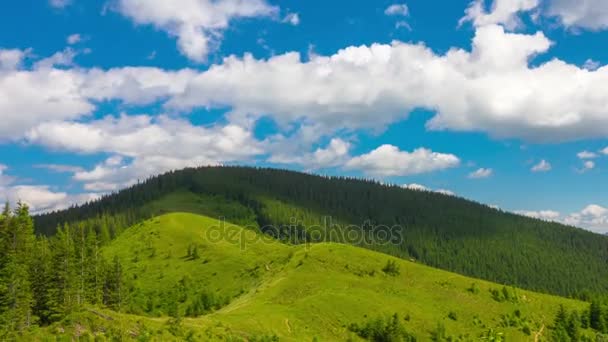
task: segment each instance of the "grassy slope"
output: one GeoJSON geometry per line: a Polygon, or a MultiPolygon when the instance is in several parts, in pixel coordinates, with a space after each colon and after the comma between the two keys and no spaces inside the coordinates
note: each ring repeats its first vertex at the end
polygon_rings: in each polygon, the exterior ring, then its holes
{"type": "MultiPolygon", "coordinates": [[[[103,252],[108,256],[118,255],[125,267],[135,286],[143,291],[169,292],[186,274],[191,280],[190,289],[195,292],[204,289],[231,298],[230,305],[204,317],[184,319],[183,323],[186,328],[196,332],[196,338],[205,340],[213,336],[229,335],[243,337],[275,334],[285,341],[304,341],[317,337],[320,341],[343,340],[355,336],[345,328],[352,323],[361,323],[370,318],[396,313],[412,318],[404,325],[421,340],[427,340],[439,321],[444,323],[448,334],[475,340],[483,332],[491,328],[504,332],[510,341],[532,340],[518,329],[500,327],[501,316],[519,309],[530,321],[533,331],[544,325],[545,335],[560,303],[571,309],[583,309],[584,303],[552,296],[517,290],[520,298],[519,303],[499,302],[492,299],[489,289],[502,289],[499,285],[454,274],[356,247],[334,244],[320,244],[309,246],[288,246],[266,239],[261,241],[254,232],[229,225],[220,241],[210,241],[210,235],[220,223],[210,218],[184,213],[174,213],[149,220],[126,231],[103,252]],[[380,271],[389,260],[395,260],[400,267],[400,275],[392,277],[380,271]],[[200,245],[200,260],[190,260],[184,257],[188,248],[193,243],[200,245]],[[475,282],[481,290],[476,295],[466,290],[475,282]],[[244,246],[236,238],[229,242],[227,236],[239,236],[248,241],[244,246]],[[459,320],[454,321],[447,318],[449,312],[455,312],[459,320]]],[[[102,311],[115,318],[109,325],[137,332],[146,329],[161,330],[167,318],[139,317],[102,311]]],[[[84,319],[93,321],[90,311],[84,319]]],[[[171,339],[166,330],[163,339],[171,339]]]]}

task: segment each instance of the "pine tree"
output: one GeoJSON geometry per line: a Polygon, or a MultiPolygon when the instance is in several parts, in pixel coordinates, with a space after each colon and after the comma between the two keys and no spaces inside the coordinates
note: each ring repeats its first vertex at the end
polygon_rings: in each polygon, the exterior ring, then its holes
{"type": "Polygon", "coordinates": [[[52,239],[53,262],[54,275],[53,280],[53,302],[52,309],[57,316],[61,317],[74,310],[77,302],[76,297],[77,287],[75,257],[75,249],[73,240],[71,234],[71,229],[69,225],[65,224],[63,228],[58,228],[56,236],[52,239]]]}
{"type": "Polygon", "coordinates": [[[589,320],[591,328],[600,332],[604,332],[606,330],[606,326],[602,311],[602,308],[600,303],[594,300],[591,304],[589,314],[590,312],[590,316],[589,320]]]}
{"type": "Polygon", "coordinates": [[[50,249],[49,242],[47,238],[42,237],[37,239],[33,253],[32,272],[32,289],[34,297],[34,304],[33,309],[34,315],[38,317],[40,325],[47,325],[53,322],[53,317],[51,291],[53,276],[52,253],[50,249]]]}
{"type": "Polygon", "coordinates": [[[34,300],[31,286],[30,271],[32,260],[32,253],[34,241],[34,235],[33,222],[29,214],[29,209],[27,205],[19,202],[12,216],[7,205],[2,215],[3,237],[2,241],[3,245],[2,266],[0,273],[1,284],[0,289],[0,308],[2,308],[1,317],[2,326],[11,332],[23,332],[36,322],[32,310],[34,300]]]}
{"type": "Polygon", "coordinates": [[[580,339],[580,335],[581,321],[579,316],[576,311],[573,311],[569,317],[566,329],[572,341],[579,341],[580,339]]]}
{"type": "Polygon", "coordinates": [[[111,265],[108,265],[106,273],[106,278],[104,290],[104,304],[112,308],[117,311],[120,311],[122,304],[125,299],[125,294],[123,272],[122,266],[118,257],[115,256],[111,265]]]}
{"type": "Polygon", "coordinates": [[[103,299],[103,270],[102,266],[99,242],[97,238],[97,235],[94,229],[88,229],[86,240],[86,252],[88,257],[86,286],[87,290],[86,296],[89,303],[96,304],[102,303],[103,299]]]}

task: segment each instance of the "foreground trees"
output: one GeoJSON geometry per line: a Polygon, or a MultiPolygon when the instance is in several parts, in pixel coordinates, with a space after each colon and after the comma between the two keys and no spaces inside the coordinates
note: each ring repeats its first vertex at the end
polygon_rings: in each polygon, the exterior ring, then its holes
{"type": "Polygon", "coordinates": [[[117,258],[111,264],[105,261],[99,253],[100,243],[97,232],[84,226],[63,225],[52,238],[35,237],[33,224],[27,205],[19,203],[14,211],[6,204],[0,216],[0,339],[7,339],[26,330],[35,325],[46,325],[61,319],[86,304],[103,304],[120,311],[123,287],[123,280],[120,262],[117,258]]]}

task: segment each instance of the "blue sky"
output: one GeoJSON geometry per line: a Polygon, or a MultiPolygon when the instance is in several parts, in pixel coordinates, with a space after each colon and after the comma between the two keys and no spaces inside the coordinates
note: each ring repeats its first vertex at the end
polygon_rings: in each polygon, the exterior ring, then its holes
{"type": "Polygon", "coordinates": [[[569,223],[599,232],[608,232],[608,207],[606,177],[608,161],[608,55],[608,5],[602,0],[585,0],[574,6],[568,0],[422,1],[354,1],[188,0],[167,2],[160,0],[27,0],[4,5],[0,17],[0,191],[3,198],[27,201],[36,212],[60,208],[114,191],[153,174],[190,166],[213,164],[261,165],[336,175],[369,177],[414,188],[451,193],[522,214],[569,223]]]}

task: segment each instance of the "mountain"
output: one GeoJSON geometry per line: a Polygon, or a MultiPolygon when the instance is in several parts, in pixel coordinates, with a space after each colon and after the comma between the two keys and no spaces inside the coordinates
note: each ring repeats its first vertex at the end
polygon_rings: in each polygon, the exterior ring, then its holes
{"type": "Polygon", "coordinates": [[[583,298],[608,292],[608,237],[556,223],[538,220],[504,212],[464,199],[437,193],[411,190],[367,180],[319,176],[282,170],[239,167],[203,167],[171,172],[151,179],[91,203],[66,210],[35,217],[38,233],[52,234],[56,227],[66,222],[90,222],[95,225],[103,217],[112,217],[110,230],[116,234],[127,226],[156,215],[176,211],[198,213],[262,231],[286,242],[344,242],[469,276],[546,293],[583,298]]]}
{"type": "MultiPolygon", "coordinates": [[[[550,339],[555,332],[554,323],[561,306],[568,315],[573,312],[584,317],[589,316],[589,303],[526,291],[463,276],[345,244],[325,243],[306,245],[287,245],[253,231],[195,214],[173,213],[153,218],[129,228],[100,251],[109,260],[120,260],[124,281],[124,289],[119,309],[122,313],[92,306],[75,312],[65,319],[39,331],[39,339],[54,336],[69,339],[76,337],[83,339],[104,336],[111,340],[271,341],[330,341],[359,340],[387,341],[373,334],[397,334],[401,337],[389,341],[431,340],[434,336],[438,341],[491,339],[497,341],[528,341],[538,337],[542,340],[550,339]]],[[[592,330],[580,328],[582,336],[596,336],[592,330]]]]}

